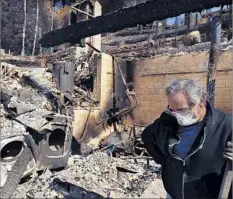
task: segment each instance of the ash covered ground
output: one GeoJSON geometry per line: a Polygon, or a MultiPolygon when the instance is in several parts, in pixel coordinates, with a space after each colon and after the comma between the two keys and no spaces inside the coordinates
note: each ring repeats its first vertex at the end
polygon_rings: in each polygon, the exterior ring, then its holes
{"type": "Polygon", "coordinates": [[[86,157],[78,155],[74,155],[69,158],[68,167],[61,171],[53,171],[47,170],[40,174],[36,173],[32,174],[30,178],[28,178],[19,184],[13,197],[16,198],[87,198],[95,198],[99,197],[108,198],[120,198],[161,197],[165,197],[165,192],[163,189],[162,183],[159,176],[160,166],[151,161],[148,166],[146,160],[137,160],[137,164],[134,160],[127,156],[118,158],[112,157],[104,152],[96,152],[86,157]],[[57,191],[54,190],[54,184],[52,183],[54,179],[61,179],[63,182],[74,185],[70,188],[68,195],[63,194],[62,187],[57,191]],[[79,189],[86,190],[81,196],[79,189]]]}

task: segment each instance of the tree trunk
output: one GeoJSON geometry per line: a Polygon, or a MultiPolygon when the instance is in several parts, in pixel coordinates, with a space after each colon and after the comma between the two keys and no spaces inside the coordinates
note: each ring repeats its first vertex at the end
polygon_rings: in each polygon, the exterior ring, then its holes
{"type": "Polygon", "coordinates": [[[27,3],[26,5],[26,0],[24,0],[24,24],[23,28],[22,43],[22,48],[21,55],[24,56],[25,56],[25,39],[26,29],[26,25],[27,17],[26,19],[27,15],[26,17],[27,14],[26,9],[27,3]]]}
{"type": "Polygon", "coordinates": [[[37,39],[38,29],[39,15],[39,0],[37,0],[37,12],[36,23],[35,34],[33,46],[32,56],[34,56],[35,52],[36,43],[37,39]]]}
{"type": "MultiPolygon", "coordinates": [[[[53,15],[53,6],[51,9],[51,31],[53,31],[54,22],[53,15]]],[[[50,48],[51,54],[53,51],[53,47],[50,48]]]]}
{"type": "MultiPolygon", "coordinates": [[[[42,31],[40,26],[39,31],[39,39],[41,39],[42,35],[41,37],[42,32],[41,34],[42,31]]],[[[39,44],[40,48],[40,55],[42,55],[42,48],[41,44],[39,44]]]]}

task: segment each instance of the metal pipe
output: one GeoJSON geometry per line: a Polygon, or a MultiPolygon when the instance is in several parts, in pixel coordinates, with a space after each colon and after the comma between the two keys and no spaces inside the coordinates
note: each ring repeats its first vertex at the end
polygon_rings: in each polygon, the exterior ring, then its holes
{"type": "Polygon", "coordinates": [[[90,14],[79,9],[75,7],[70,7],[75,10],[88,16],[92,18],[94,18],[94,16],[90,14]]]}
{"type": "Polygon", "coordinates": [[[217,66],[219,53],[219,49],[221,41],[221,16],[219,15],[212,17],[211,32],[211,46],[209,58],[209,62],[207,74],[207,90],[209,98],[209,103],[212,105],[214,105],[215,90],[215,75],[217,70],[217,66]]]}
{"type": "Polygon", "coordinates": [[[77,6],[87,1],[88,0],[82,0],[84,1],[80,1],[71,5],[73,7],[77,6]]]}
{"type": "Polygon", "coordinates": [[[93,45],[87,42],[85,43],[94,50],[99,53],[101,53],[101,51],[93,46],[93,45]]]}
{"type": "Polygon", "coordinates": [[[218,199],[227,198],[228,198],[230,190],[232,185],[233,175],[232,166],[232,162],[230,161],[228,161],[226,166],[223,179],[219,195],[218,199]]]}

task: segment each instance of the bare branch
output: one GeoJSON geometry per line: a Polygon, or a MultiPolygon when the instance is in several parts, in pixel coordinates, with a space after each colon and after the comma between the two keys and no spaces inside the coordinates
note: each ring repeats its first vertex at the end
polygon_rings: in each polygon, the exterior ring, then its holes
{"type": "Polygon", "coordinates": [[[25,41],[26,27],[27,17],[26,19],[27,15],[27,14],[26,10],[27,6],[26,2],[27,4],[26,0],[24,0],[24,24],[23,28],[22,43],[22,47],[21,56],[24,56],[25,54],[25,41]]]}

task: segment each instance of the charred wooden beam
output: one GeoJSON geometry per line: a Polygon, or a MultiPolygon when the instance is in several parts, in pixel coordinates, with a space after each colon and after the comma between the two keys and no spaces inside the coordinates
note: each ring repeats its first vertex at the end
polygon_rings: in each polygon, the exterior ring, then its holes
{"type": "Polygon", "coordinates": [[[76,52],[76,48],[72,48],[73,47],[63,50],[58,51],[54,53],[51,53],[41,56],[36,57],[38,58],[38,60],[42,59],[40,60],[45,60],[46,63],[52,63],[56,60],[61,60],[65,58],[71,56],[69,55],[74,55],[76,54],[75,50],[76,52]]]}
{"type": "Polygon", "coordinates": [[[44,47],[50,47],[61,44],[66,43],[71,43],[75,41],[78,41],[83,38],[107,32],[114,32],[122,29],[136,26],[138,24],[146,24],[151,23],[156,20],[162,20],[170,17],[174,17],[184,13],[195,12],[199,12],[204,9],[208,9],[213,7],[222,5],[231,4],[231,0],[171,0],[152,0],[143,4],[139,4],[133,7],[122,9],[116,12],[94,18],[95,19],[80,22],[75,24],[73,24],[64,28],[52,31],[44,35],[40,41],[40,44],[44,47]]]}
{"type": "Polygon", "coordinates": [[[207,76],[207,90],[210,104],[214,106],[215,92],[215,76],[217,68],[217,65],[219,57],[219,51],[221,40],[221,16],[216,16],[212,19],[211,42],[211,46],[209,58],[209,62],[207,76]]]}
{"type": "MultiPolygon", "coordinates": [[[[155,50],[151,50],[148,46],[144,46],[136,48],[136,52],[134,48],[123,49],[115,48],[118,50],[107,50],[106,52],[122,59],[130,61],[133,60],[137,60],[145,58],[152,57],[159,55],[176,55],[181,52],[185,53],[198,52],[204,51],[208,51],[210,48],[211,47],[210,42],[206,42],[208,43],[203,43],[197,44],[193,46],[189,46],[180,48],[160,48],[155,50]]],[[[220,49],[225,49],[231,46],[232,42],[228,42],[220,45],[220,49]]]]}
{"type": "Polygon", "coordinates": [[[15,59],[11,58],[13,59],[3,59],[1,60],[9,64],[15,65],[19,67],[28,67],[26,66],[34,67],[32,66],[37,67],[40,63],[36,60],[25,60],[15,59]]]}
{"type": "Polygon", "coordinates": [[[1,62],[3,62],[14,65],[21,66],[30,66],[28,65],[32,66],[39,65],[39,63],[37,59],[36,58],[36,57],[31,56],[25,57],[19,56],[15,56],[7,54],[3,54],[1,58],[1,62]]]}

